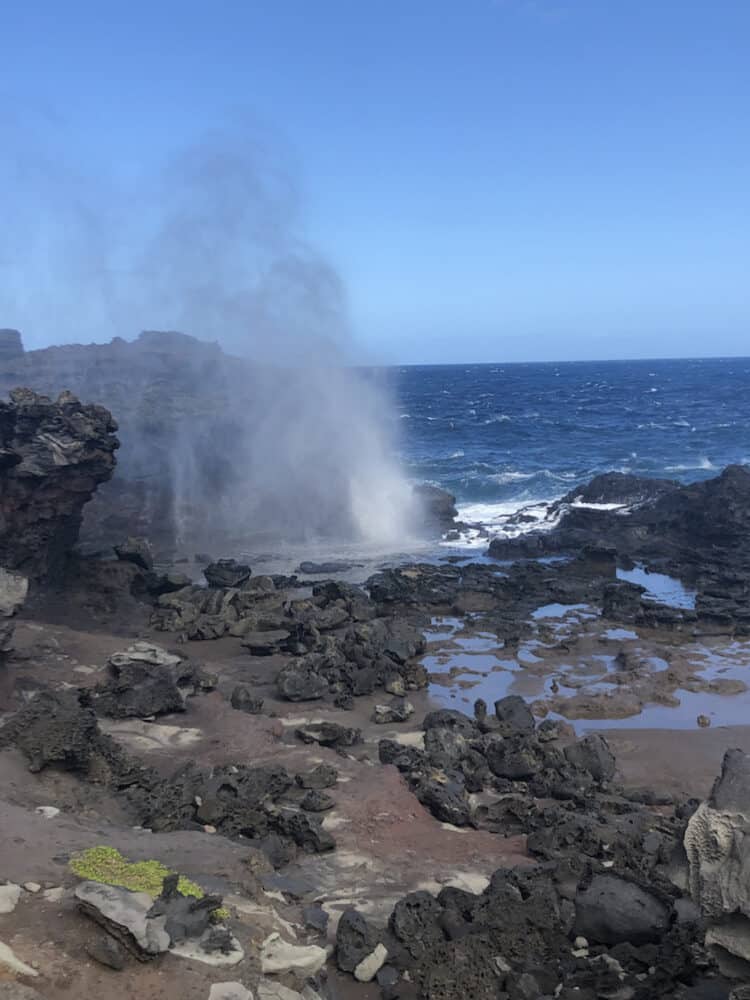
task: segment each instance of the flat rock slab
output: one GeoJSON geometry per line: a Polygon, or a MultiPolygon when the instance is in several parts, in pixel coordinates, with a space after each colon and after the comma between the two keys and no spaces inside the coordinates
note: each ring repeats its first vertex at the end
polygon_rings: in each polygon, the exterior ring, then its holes
{"type": "Polygon", "coordinates": [[[254,1000],[252,992],[241,983],[237,982],[225,982],[211,984],[208,1000],[254,1000]]]}
{"type": "Polygon", "coordinates": [[[170,945],[170,939],[164,927],[165,917],[148,918],[148,914],[153,904],[153,898],[145,892],[135,892],[119,887],[88,881],[78,886],[74,893],[82,911],[102,926],[118,940],[143,960],[167,951],[170,945]]]}
{"type": "Polygon", "coordinates": [[[315,945],[303,946],[291,944],[283,940],[278,933],[272,933],[263,943],[260,956],[261,962],[261,971],[265,974],[275,974],[289,972],[294,972],[306,976],[312,976],[320,970],[327,960],[327,951],[315,945]]]}

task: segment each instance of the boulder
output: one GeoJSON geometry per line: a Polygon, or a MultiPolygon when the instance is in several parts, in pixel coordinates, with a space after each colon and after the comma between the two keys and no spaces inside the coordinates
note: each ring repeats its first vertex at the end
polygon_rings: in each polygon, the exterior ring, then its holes
{"type": "Polygon", "coordinates": [[[446,490],[431,484],[420,484],[413,487],[413,494],[420,512],[422,521],[428,531],[446,531],[453,527],[458,511],[456,507],[456,498],[446,490]]]}
{"type": "Polygon", "coordinates": [[[144,570],[149,571],[153,570],[154,562],[153,552],[150,544],[147,539],[139,537],[129,537],[124,541],[113,547],[118,560],[132,563],[144,570]]]}
{"type": "Polygon", "coordinates": [[[220,559],[205,567],[203,572],[209,586],[215,588],[235,588],[240,586],[250,578],[252,570],[250,566],[240,563],[233,559],[220,559]]]}
{"type": "Polygon", "coordinates": [[[324,763],[318,765],[309,772],[296,775],[296,782],[300,787],[305,789],[320,790],[329,788],[335,786],[338,780],[338,771],[332,766],[324,763]]]}
{"type": "Polygon", "coordinates": [[[310,789],[303,797],[300,802],[300,807],[305,810],[311,812],[323,812],[329,810],[335,806],[335,801],[328,795],[324,792],[316,789],[310,789]]]}
{"type": "Polygon", "coordinates": [[[520,695],[509,695],[495,702],[495,713],[500,726],[500,732],[504,734],[529,733],[534,731],[535,725],[535,720],[525,700],[520,695]]]}
{"type": "Polygon", "coordinates": [[[566,747],[564,753],[567,760],[574,766],[591,774],[595,781],[610,781],[614,775],[616,766],[616,760],[605,738],[598,734],[591,734],[566,747]]]}
{"type": "Polygon", "coordinates": [[[185,711],[186,699],[214,686],[213,680],[188,661],[154,644],[138,641],[125,650],[111,655],[108,660],[109,680],[97,686],[92,693],[93,705],[99,714],[115,718],[146,718],[151,716],[185,711]]]}
{"type": "Polygon", "coordinates": [[[286,700],[294,702],[316,700],[323,698],[329,691],[328,681],[313,670],[312,667],[299,661],[293,661],[281,668],[277,676],[276,683],[279,696],[286,700]]]}
{"type": "Polygon", "coordinates": [[[692,898],[699,906],[708,926],[706,942],[720,945],[726,950],[745,961],[750,961],[750,756],[739,749],[726,751],[720,772],[708,800],[700,804],[689,819],[684,837],[684,843],[688,864],[688,880],[692,898]]]}
{"type": "Polygon", "coordinates": [[[199,898],[182,895],[178,890],[179,875],[175,873],[165,877],[161,894],[154,900],[148,915],[150,919],[164,917],[164,928],[169,936],[172,945],[179,944],[191,938],[198,939],[202,938],[211,925],[212,912],[221,907],[222,897],[214,895],[205,895],[199,898]]]}
{"type": "Polygon", "coordinates": [[[437,727],[443,727],[455,729],[468,737],[473,737],[479,735],[474,719],[457,710],[441,709],[429,712],[425,717],[422,727],[425,731],[437,727]]]}
{"type": "MultiPolygon", "coordinates": [[[[353,908],[349,908],[343,912],[339,921],[336,934],[336,964],[341,971],[354,973],[355,969],[372,955],[378,945],[382,943],[380,933],[363,915],[353,908]]],[[[377,971],[377,967],[373,972],[373,977],[377,971]]]]}
{"type": "Polygon", "coordinates": [[[151,916],[150,912],[154,901],[147,893],[131,891],[120,887],[94,882],[84,882],[75,889],[75,897],[82,912],[101,925],[105,930],[139,959],[144,961],[168,950],[171,942],[165,927],[166,916],[151,916]]]}
{"type": "Polygon", "coordinates": [[[394,698],[388,705],[378,704],[376,705],[373,712],[373,721],[377,724],[391,724],[405,722],[414,714],[415,709],[411,702],[403,698],[394,698]]]}
{"type": "Polygon", "coordinates": [[[636,946],[659,940],[668,930],[670,919],[670,909],[656,896],[637,885],[614,875],[596,875],[587,888],[576,893],[574,932],[597,944],[614,945],[627,942],[636,946]]]}
{"type": "Polygon", "coordinates": [[[443,912],[443,908],[435,897],[425,891],[411,892],[396,903],[389,919],[389,927],[394,935],[413,958],[419,959],[437,944],[446,940],[440,922],[443,912]]]}
{"type": "Polygon", "coordinates": [[[262,713],[264,704],[264,699],[256,697],[252,695],[248,688],[242,685],[239,685],[234,688],[230,699],[230,703],[233,708],[254,715],[258,715],[262,713]]]}

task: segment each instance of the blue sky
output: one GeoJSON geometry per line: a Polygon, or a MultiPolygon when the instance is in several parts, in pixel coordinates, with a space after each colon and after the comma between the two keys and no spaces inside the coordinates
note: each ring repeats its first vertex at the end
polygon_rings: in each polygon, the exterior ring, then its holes
{"type": "MultiPolygon", "coordinates": [[[[80,269],[69,264],[87,237],[60,222],[58,202],[73,199],[97,236],[85,255],[122,256],[105,224],[111,190],[137,190],[144,177],[156,178],[178,150],[220,127],[239,137],[248,124],[293,180],[294,206],[288,228],[317,246],[342,276],[353,332],[373,360],[405,362],[499,361],[623,357],[750,354],[750,4],[742,0],[340,0],[59,2],[6,0],[0,14],[0,119],[6,139],[0,199],[13,220],[0,257],[0,325],[22,325],[28,344],[134,335],[139,312],[119,308],[111,324],[80,269]]],[[[155,200],[131,195],[118,201],[121,215],[158,213],[155,200]]],[[[140,219],[129,234],[132,245],[149,222],[140,219]]]]}

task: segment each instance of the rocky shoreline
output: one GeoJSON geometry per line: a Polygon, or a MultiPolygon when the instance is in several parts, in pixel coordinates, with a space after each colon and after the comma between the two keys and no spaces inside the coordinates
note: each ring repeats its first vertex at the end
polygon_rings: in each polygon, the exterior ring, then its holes
{"type": "MultiPolygon", "coordinates": [[[[403,999],[744,998],[750,979],[750,901],[745,844],[750,827],[750,727],[721,728],[727,704],[744,706],[750,642],[750,470],[737,465],[694,487],[610,474],[583,485],[552,506],[537,530],[490,540],[488,554],[360,567],[339,560],[301,561],[297,572],[264,574],[261,559],[179,555],[168,563],[150,538],[124,532],[112,552],[92,558],[74,549],[84,507],[114,468],[117,427],[107,411],[64,394],[56,402],[21,389],[0,406],[0,800],[3,829],[0,883],[0,996],[57,1000],[84,996],[291,1000],[403,999]],[[686,705],[679,733],[632,728],[657,707],[664,718],[686,705]],[[664,601],[648,584],[661,577],[682,581],[686,600],[664,601]]],[[[461,532],[450,495],[422,489],[427,533],[461,532]]]]}

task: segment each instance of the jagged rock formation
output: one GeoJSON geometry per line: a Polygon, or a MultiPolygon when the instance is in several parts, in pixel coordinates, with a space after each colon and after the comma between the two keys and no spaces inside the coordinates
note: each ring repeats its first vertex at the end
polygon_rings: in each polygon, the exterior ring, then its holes
{"type": "MultiPolygon", "coordinates": [[[[493,538],[488,554],[502,560],[580,552],[584,546],[610,546],[621,566],[641,562],[652,571],[664,572],[686,581],[698,591],[695,613],[705,622],[726,630],[735,627],[740,634],[750,633],[750,466],[731,465],[714,478],[684,486],[672,481],[641,478],[612,473],[596,477],[550,506],[543,528],[516,538],[493,538]]],[[[621,604],[625,588],[621,587],[622,594],[612,591],[611,597],[621,604]]]]}
{"type": "MultiPolygon", "coordinates": [[[[173,332],[145,332],[133,343],[118,337],[106,344],[56,346],[34,351],[15,353],[10,338],[0,338],[0,391],[7,392],[21,384],[53,397],[65,389],[106,406],[115,415],[123,437],[116,480],[98,494],[86,513],[85,535],[95,544],[111,546],[129,535],[146,535],[158,541],[171,540],[179,512],[175,510],[173,468],[190,460],[208,499],[219,476],[226,479],[232,471],[217,458],[215,443],[232,437],[226,418],[233,392],[230,369],[219,346],[173,332]],[[184,438],[190,421],[191,455],[185,455],[184,438]]],[[[248,377],[247,367],[238,362],[243,371],[237,378],[248,377]]]]}
{"type": "Polygon", "coordinates": [[[100,485],[111,477],[115,465],[116,425],[109,411],[100,406],[83,404],[69,392],[61,393],[56,402],[27,389],[13,389],[9,402],[0,402],[0,565],[23,572],[30,579],[50,579],[61,573],[68,553],[78,538],[84,506],[100,485]]]}
{"type": "Polygon", "coordinates": [[[750,963],[750,894],[748,876],[750,872],[750,756],[735,748],[725,753],[721,774],[715,783],[709,799],[701,804],[691,818],[686,831],[684,841],[689,867],[689,889],[707,921],[706,944],[717,946],[750,963]]]}

